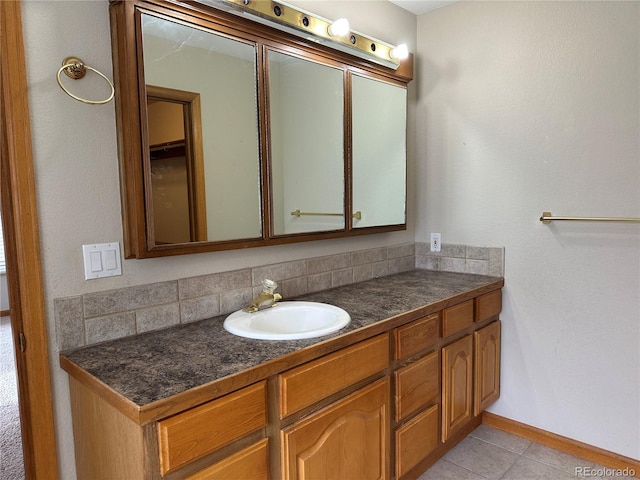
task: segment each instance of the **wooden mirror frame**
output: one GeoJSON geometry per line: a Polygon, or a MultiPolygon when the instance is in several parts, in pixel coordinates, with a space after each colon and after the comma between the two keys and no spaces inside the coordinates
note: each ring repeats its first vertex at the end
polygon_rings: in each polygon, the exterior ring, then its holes
{"type": "Polygon", "coordinates": [[[125,258],[144,258],[246,248],[405,230],[407,223],[352,229],[350,130],[350,106],[345,106],[345,152],[345,200],[346,226],[342,230],[281,235],[274,235],[271,211],[271,184],[269,159],[267,109],[268,102],[266,85],[268,73],[264,57],[264,48],[270,46],[310,58],[341,63],[347,71],[383,79],[406,86],[413,76],[413,55],[402,61],[396,70],[362,59],[220,10],[193,2],[188,4],[172,0],[111,0],[110,13],[118,141],[125,258]],[[141,81],[139,60],[142,42],[141,33],[136,26],[142,12],[233,35],[239,31],[258,40],[258,96],[261,182],[262,234],[260,238],[225,241],[156,245],[152,237],[151,216],[146,206],[151,198],[145,180],[146,171],[145,160],[148,156],[143,136],[146,132],[146,87],[141,81]]]}

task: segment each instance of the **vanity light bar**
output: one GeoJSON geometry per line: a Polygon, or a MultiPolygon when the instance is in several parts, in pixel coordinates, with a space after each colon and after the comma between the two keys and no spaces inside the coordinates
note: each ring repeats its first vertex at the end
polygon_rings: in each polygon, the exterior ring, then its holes
{"type": "Polygon", "coordinates": [[[397,47],[377,39],[348,29],[347,22],[347,33],[343,35],[338,35],[333,31],[345,26],[346,19],[339,19],[334,22],[281,1],[259,0],[198,0],[203,3],[237,15],[244,16],[261,23],[309,40],[373,62],[382,66],[396,70],[400,65],[400,61],[408,55],[406,46],[402,45],[397,47]],[[343,23],[336,28],[338,22],[343,23]]]}

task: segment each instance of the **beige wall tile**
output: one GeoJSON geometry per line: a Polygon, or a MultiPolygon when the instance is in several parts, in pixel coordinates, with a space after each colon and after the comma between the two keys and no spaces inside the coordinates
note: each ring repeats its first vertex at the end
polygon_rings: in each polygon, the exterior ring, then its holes
{"type": "Polygon", "coordinates": [[[401,257],[388,260],[389,274],[398,273],[415,269],[415,257],[411,256],[401,257]]]}
{"type": "Polygon", "coordinates": [[[499,247],[497,248],[489,248],[489,275],[496,276],[504,276],[504,248],[499,247]]]}
{"type": "Polygon", "coordinates": [[[299,277],[283,281],[280,287],[277,291],[282,295],[284,300],[302,295],[308,292],[308,284],[307,277],[305,276],[303,277],[299,277]]]}
{"type": "Polygon", "coordinates": [[[253,292],[253,288],[247,288],[220,293],[220,314],[227,314],[243,308],[249,305],[254,297],[253,292]]]}
{"type": "Polygon", "coordinates": [[[439,270],[439,257],[429,256],[416,256],[416,268],[422,269],[439,270]]]}
{"type": "Polygon", "coordinates": [[[331,272],[326,272],[318,274],[309,275],[307,280],[309,292],[315,292],[324,290],[328,289],[332,287],[332,276],[331,272]]]}
{"type": "Polygon", "coordinates": [[[351,258],[351,254],[339,254],[314,258],[307,260],[308,275],[351,267],[352,265],[351,258]]]}
{"type": "Polygon", "coordinates": [[[430,254],[437,256],[445,257],[460,258],[466,258],[466,245],[446,244],[441,244],[441,252],[430,252],[430,254]]]}
{"type": "Polygon", "coordinates": [[[87,294],[83,295],[84,317],[88,318],[122,312],[150,306],[171,303],[178,300],[178,289],[176,281],[171,281],[130,287],[87,294]]]}
{"type": "Polygon", "coordinates": [[[411,256],[415,255],[415,243],[410,243],[412,244],[407,244],[387,247],[387,255],[388,259],[391,259],[401,257],[411,256]]]}
{"type": "Polygon", "coordinates": [[[389,275],[389,268],[388,261],[382,261],[380,262],[374,263],[371,265],[372,269],[372,274],[374,278],[382,277],[385,276],[389,275]]]}
{"type": "Polygon", "coordinates": [[[83,311],[82,296],[76,296],[72,297],[54,299],[54,313],[56,325],[56,331],[58,347],[60,351],[79,347],[85,345],[85,329],[83,311]]]}
{"type": "Polygon", "coordinates": [[[136,310],[135,312],[136,328],[137,333],[142,333],[146,331],[156,330],[179,324],[180,322],[180,307],[178,302],[175,303],[142,309],[136,310]]]}
{"type": "Polygon", "coordinates": [[[418,256],[422,256],[426,255],[430,252],[429,248],[429,244],[425,242],[417,242],[415,245],[415,255],[418,256]]]}
{"type": "Polygon", "coordinates": [[[387,260],[387,248],[383,247],[374,249],[351,253],[352,263],[354,266],[357,265],[369,264],[373,263],[387,260]]]}
{"type": "Polygon", "coordinates": [[[465,273],[470,273],[474,274],[487,275],[489,270],[489,265],[488,261],[480,260],[467,259],[465,265],[465,273]]]}
{"type": "Polygon", "coordinates": [[[465,272],[465,265],[466,263],[464,258],[459,258],[441,257],[439,260],[440,271],[458,272],[461,273],[465,272]]]}
{"type": "Polygon", "coordinates": [[[135,317],[135,313],[132,311],[111,315],[91,318],[85,321],[86,335],[86,344],[88,345],[133,335],[136,333],[135,317]]]}
{"type": "Polygon", "coordinates": [[[353,279],[354,283],[369,280],[373,278],[373,271],[371,262],[366,264],[353,267],[353,279]]]}
{"type": "Polygon", "coordinates": [[[490,248],[482,247],[466,246],[466,259],[484,260],[489,261],[489,252],[490,248]]]}
{"type": "Polygon", "coordinates": [[[354,283],[353,282],[353,269],[351,268],[341,270],[333,271],[332,274],[332,287],[335,287],[354,283]]]}
{"type": "Polygon", "coordinates": [[[252,269],[252,286],[261,286],[264,279],[270,279],[279,283],[284,280],[303,276],[307,274],[307,266],[305,260],[300,260],[298,261],[288,262],[258,267],[252,269]]]}
{"type": "Polygon", "coordinates": [[[213,295],[184,300],[180,302],[181,308],[181,323],[187,323],[204,319],[216,316],[220,314],[220,299],[218,294],[213,295]]]}
{"type": "Polygon", "coordinates": [[[202,296],[249,287],[252,285],[251,269],[247,269],[225,272],[202,276],[186,278],[178,281],[180,299],[192,298],[202,296]]]}

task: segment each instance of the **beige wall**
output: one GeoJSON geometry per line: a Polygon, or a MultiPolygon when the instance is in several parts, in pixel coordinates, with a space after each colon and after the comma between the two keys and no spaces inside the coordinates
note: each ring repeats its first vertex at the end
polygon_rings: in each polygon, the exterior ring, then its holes
{"type": "Polygon", "coordinates": [[[491,410],[497,414],[627,456],[640,459],[640,229],[639,225],[567,223],[544,225],[537,220],[545,209],[557,215],[640,217],[640,2],[490,2],[459,2],[418,17],[417,185],[417,239],[425,241],[430,232],[441,232],[443,243],[505,246],[506,258],[501,399],[491,410]]]}
{"type": "MultiPolygon", "coordinates": [[[[158,259],[124,260],[122,276],[88,281],[83,280],[82,244],[122,241],[114,103],[93,107],[75,101],[61,91],[54,76],[64,57],[74,54],[112,78],[108,7],[108,1],[47,1],[31,0],[23,3],[23,18],[33,139],[35,171],[42,245],[44,277],[49,330],[55,415],[61,479],[70,480],[75,477],[67,376],[58,366],[53,305],[53,299],[118,288],[318,256],[414,242],[413,221],[410,215],[409,231],[347,239],[158,259]]],[[[354,28],[392,43],[408,42],[411,50],[415,47],[415,17],[387,2],[370,2],[364,10],[360,1],[335,2],[296,2],[308,9],[330,18],[350,17],[354,28]]],[[[90,75],[67,86],[76,94],[98,97],[108,92],[96,77],[90,75]]],[[[409,171],[414,172],[413,148],[409,147],[409,171]]],[[[415,128],[410,120],[411,135],[415,128]]]]}

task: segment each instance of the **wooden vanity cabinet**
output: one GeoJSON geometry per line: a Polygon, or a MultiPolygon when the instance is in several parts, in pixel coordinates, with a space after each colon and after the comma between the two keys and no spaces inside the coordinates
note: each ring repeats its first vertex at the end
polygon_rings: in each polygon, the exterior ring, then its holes
{"type": "Polygon", "coordinates": [[[405,323],[406,317],[396,317],[394,325],[387,330],[306,362],[290,365],[285,371],[276,371],[249,385],[166,417],[140,424],[108,402],[102,394],[70,377],[70,383],[78,478],[144,480],[224,480],[231,479],[256,480],[333,479],[340,478],[413,480],[481,422],[481,412],[499,397],[500,389],[500,329],[501,291],[497,289],[405,323]]]}

